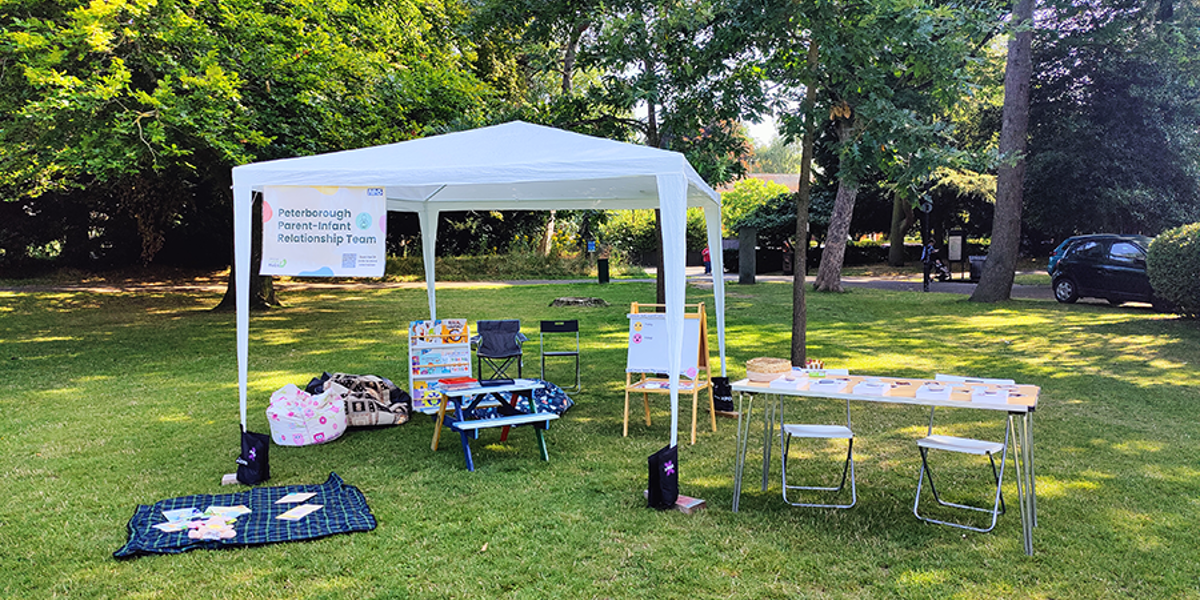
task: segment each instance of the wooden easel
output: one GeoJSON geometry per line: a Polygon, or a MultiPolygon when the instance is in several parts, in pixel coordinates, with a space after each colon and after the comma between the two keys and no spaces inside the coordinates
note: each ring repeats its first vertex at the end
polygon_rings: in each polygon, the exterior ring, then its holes
{"type": "MultiPolygon", "coordinates": [[[[695,444],[697,436],[698,395],[703,388],[708,390],[711,425],[714,433],[717,429],[715,408],[711,380],[709,351],[707,341],[707,317],[704,303],[684,305],[684,319],[699,319],[699,336],[696,378],[680,375],[680,394],[690,391],[692,399],[691,444],[695,444]]],[[[649,394],[670,394],[669,379],[658,377],[649,377],[645,371],[629,370],[636,366],[627,364],[627,375],[625,387],[625,401],[623,427],[623,436],[628,436],[628,429],[630,406],[629,400],[630,392],[640,392],[643,397],[645,424],[651,426],[649,394]],[[641,376],[637,381],[632,380],[635,373],[641,376]]],[[[634,302],[631,306],[630,314],[653,313],[666,306],[661,304],[643,304],[634,302]]]]}

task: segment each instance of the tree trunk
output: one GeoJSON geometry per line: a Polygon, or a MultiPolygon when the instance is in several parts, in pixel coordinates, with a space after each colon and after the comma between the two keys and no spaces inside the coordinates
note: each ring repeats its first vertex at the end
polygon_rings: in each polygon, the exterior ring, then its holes
{"type": "MultiPolygon", "coordinates": [[[[790,357],[793,365],[803,367],[806,363],[806,329],[807,325],[806,292],[807,257],[811,184],[811,167],[815,133],[813,109],[815,104],[816,88],[811,82],[806,88],[803,109],[806,117],[801,149],[800,179],[796,199],[796,227],[793,264],[793,294],[792,331],[790,357]]],[[[815,70],[818,60],[818,47],[815,40],[810,40],[807,59],[810,68],[815,70]]]]}
{"type": "Polygon", "coordinates": [[[844,258],[845,248],[849,234],[849,230],[858,189],[856,183],[840,179],[822,256],[815,283],[815,290],[825,292],[844,292],[840,279],[844,258]]]}
{"type": "Polygon", "coordinates": [[[1019,0],[1013,8],[1012,22],[1019,24],[1009,43],[1004,86],[1005,94],[1002,112],[1002,127],[999,142],[1001,162],[997,176],[997,193],[991,243],[979,283],[969,300],[977,302],[995,302],[1009,300],[1019,248],[1024,175],[1026,167],[1025,154],[1029,113],[1029,97],[1032,68],[1031,47],[1033,20],[1033,0],[1019,0]]]}
{"type": "Polygon", "coordinates": [[[551,210],[547,221],[544,236],[538,250],[541,256],[549,256],[553,246],[553,237],[555,232],[556,222],[556,210],[551,210]]]}
{"type": "MultiPolygon", "coordinates": [[[[844,292],[840,282],[840,278],[844,260],[845,246],[847,241],[858,189],[857,181],[851,180],[846,168],[839,168],[839,183],[830,222],[825,238],[825,244],[815,283],[815,290],[826,292],[844,292]]],[[[854,126],[851,118],[838,118],[837,129],[839,141],[844,143],[850,140],[854,132],[854,126]]]]}
{"type": "MultiPolygon", "coordinates": [[[[261,263],[262,233],[262,195],[255,192],[252,208],[252,233],[250,267],[250,310],[259,311],[282,305],[276,297],[272,276],[260,276],[259,272],[261,263]]],[[[221,301],[213,310],[219,312],[231,312],[236,311],[236,265],[232,261],[226,290],[221,301]]]]}
{"type": "Polygon", "coordinates": [[[905,265],[906,257],[904,242],[905,237],[914,224],[915,216],[910,202],[898,196],[894,198],[891,226],[889,237],[889,248],[888,265],[895,267],[901,267],[905,265]]]}
{"type": "Polygon", "coordinates": [[[573,88],[573,72],[576,62],[579,43],[582,35],[590,26],[590,22],[585,22],[576,26],[571,32],[565,46],[562,63],[562,72],[561,91],[563,95],[570,95],[573,88]]]}

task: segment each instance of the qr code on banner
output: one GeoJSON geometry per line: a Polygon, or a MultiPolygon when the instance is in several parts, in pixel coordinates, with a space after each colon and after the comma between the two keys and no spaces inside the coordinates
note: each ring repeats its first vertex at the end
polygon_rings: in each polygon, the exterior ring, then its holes
{"type": "Polygon", "coordinates": [[[344,253],[342,259],[342,268],[347,269],[351,269],[356,267],[357,259],[357,253],[344,253]]]}

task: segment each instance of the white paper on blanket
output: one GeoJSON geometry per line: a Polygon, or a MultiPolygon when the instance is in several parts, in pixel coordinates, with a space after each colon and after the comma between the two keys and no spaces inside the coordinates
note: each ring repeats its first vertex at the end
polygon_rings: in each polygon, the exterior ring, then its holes
{"type": "Polygon", "coordinates": [[[347,390],[340,385],[328,383],[323,394],[311,395],[292,384],[285,386],[273,394],[266,412],[271,431],[272,440],[278,445],[299,446],[324,443],[339,438],[345,430],[347,422],[343,397],[347,390]]]}

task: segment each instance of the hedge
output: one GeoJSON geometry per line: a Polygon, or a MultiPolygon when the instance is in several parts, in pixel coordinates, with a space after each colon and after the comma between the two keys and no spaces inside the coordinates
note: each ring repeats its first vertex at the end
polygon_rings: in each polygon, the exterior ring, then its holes
{"type": "Polygon", "coordinates": [[[1200,221],[1167,231],[1156,237],[1147,250],[1147,273],[1156,296],[1162,300],[1173,305],[1172,311],[1190,318],[1200,318],[1200,221]]]}

